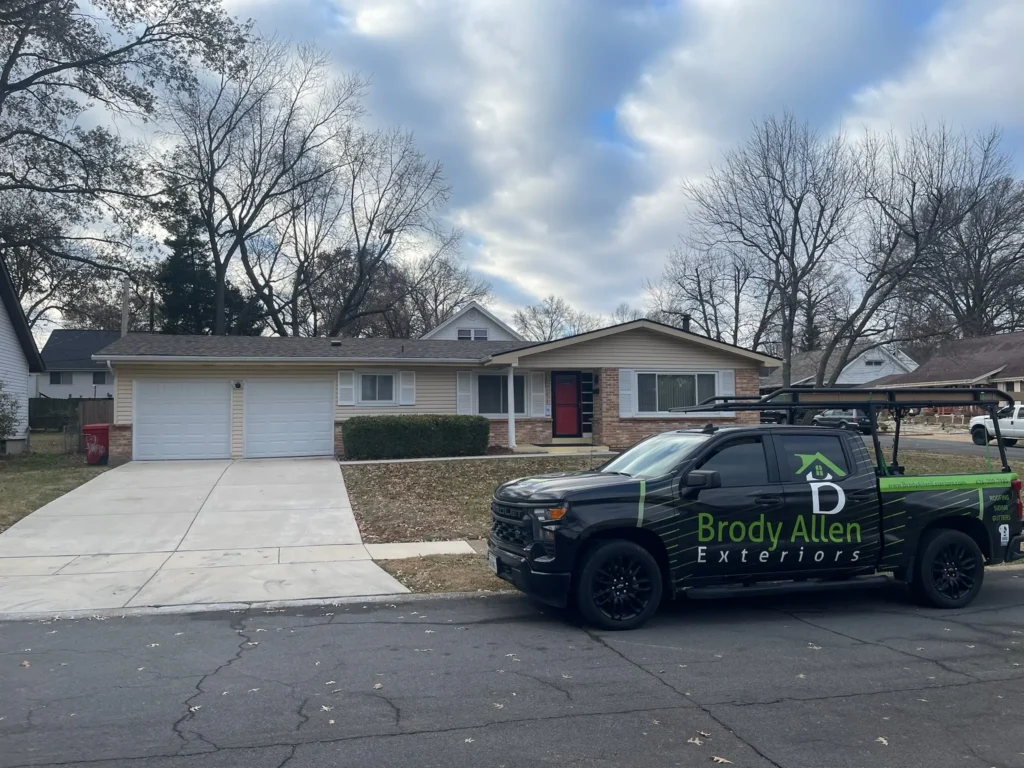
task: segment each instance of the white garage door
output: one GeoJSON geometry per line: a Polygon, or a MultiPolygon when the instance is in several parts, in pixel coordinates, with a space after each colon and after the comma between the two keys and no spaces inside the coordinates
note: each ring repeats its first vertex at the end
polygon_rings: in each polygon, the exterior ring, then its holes
{"type": "Polygon", "coordinates": [[[140,380],[135,381],[134,404],[134,456],[135,460],[230,458],[230,382],[218,380],[140,380]]]}
{"type": "Polygon", "coordinates": [[[244,454],[247,458],[332,455],[334,451],[335,384],[333,379],[251,379],[245,382],[244,437],[244,454]]]}

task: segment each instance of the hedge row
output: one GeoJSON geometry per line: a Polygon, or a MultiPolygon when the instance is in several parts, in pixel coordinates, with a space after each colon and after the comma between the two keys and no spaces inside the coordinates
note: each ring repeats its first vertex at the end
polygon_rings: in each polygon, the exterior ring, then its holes
{"type": "Polygon", "coordinates": [[[342,423],[342,433],[346,458],[354,460],[417,458],[482,455],[487,452],[490,426],[488,419],[476,416],[434,415],[398,415],[394,416],[369,416],[353,417],[342,423]]]}

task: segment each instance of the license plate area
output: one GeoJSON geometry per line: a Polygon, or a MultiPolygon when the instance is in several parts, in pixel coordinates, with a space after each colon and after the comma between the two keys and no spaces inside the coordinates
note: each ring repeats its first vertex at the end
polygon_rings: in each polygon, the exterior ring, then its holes
{"type": "Polygon", "coordinates": [[[498,560],[495,554],[491,552],[488,552],[488,564],[491,570],[495,574],[497,574],[499,570],[498,560]]]}

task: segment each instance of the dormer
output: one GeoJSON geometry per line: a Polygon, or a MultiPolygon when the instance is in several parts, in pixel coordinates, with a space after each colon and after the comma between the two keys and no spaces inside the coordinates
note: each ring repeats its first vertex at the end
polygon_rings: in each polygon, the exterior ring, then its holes
{"type": "Polygon", "coordinates": [[[522,336],[475,301],[470,303],[446,321],[424,335],[423,339],[471,341],[509,341],[524,340],[522,336]]]}

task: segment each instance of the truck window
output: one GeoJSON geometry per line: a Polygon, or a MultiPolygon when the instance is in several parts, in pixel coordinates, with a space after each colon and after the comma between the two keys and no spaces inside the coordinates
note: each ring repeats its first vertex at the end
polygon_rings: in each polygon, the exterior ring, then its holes
{"type": "Polygon", "coordinates": [[[849,474],[849,468],[840,437],[832,435],[792,434],[776,434],[774,438],[783,480],[792,480],[797,477],[804,478],[808,473],[813,477],[824,477],[831,474],[834,479],[843,477],[849,474]]]}
{"type": "Polygon", "coordinates": [[[722,487],[737,487],[763,485],[769,482],[766,459],[761,436],[741,438],[731,441],[716,449],[714,453],[701,464],[700,469],[717,471],[720,475],[722,487]]]}

